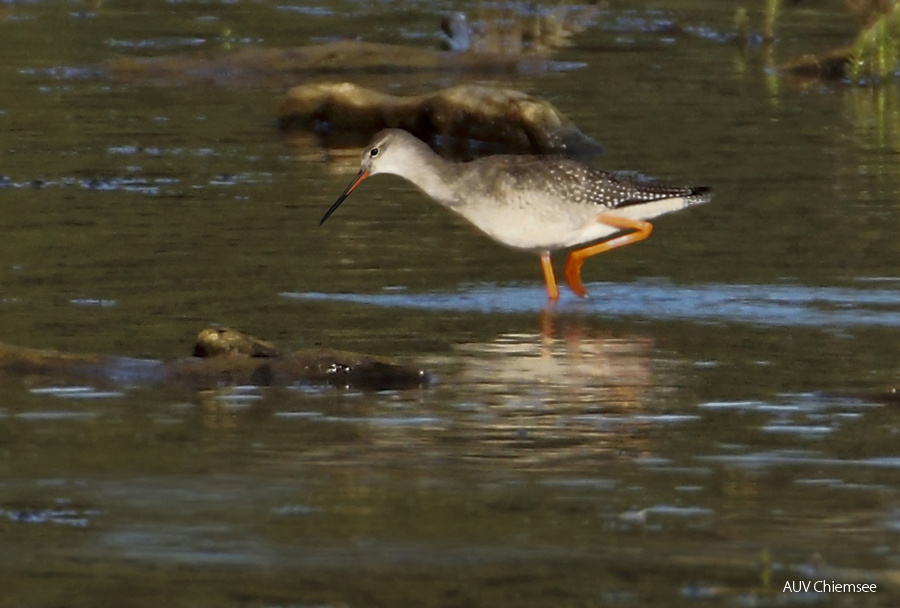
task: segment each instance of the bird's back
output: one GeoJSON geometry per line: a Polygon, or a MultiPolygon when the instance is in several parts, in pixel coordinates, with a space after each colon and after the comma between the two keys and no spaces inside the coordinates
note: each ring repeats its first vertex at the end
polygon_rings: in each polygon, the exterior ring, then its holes
{"type": "Polygon", "coordinates": [[[484,158],[463,164],[461,174],[469,191],[481,190],[486,195],[495,198],[498,202],[513,197],[514,193],[539,197],[545,201],[553,201],[560,206],[585,204],[602,207],[608,210],[671,198],[687,198],[692,203],[705,203],[709,196],[709,189],[705,187],[687,187],[668,185],[635,175],[601,170],[561,157],[517,156],[499,156],[484,158]]]}

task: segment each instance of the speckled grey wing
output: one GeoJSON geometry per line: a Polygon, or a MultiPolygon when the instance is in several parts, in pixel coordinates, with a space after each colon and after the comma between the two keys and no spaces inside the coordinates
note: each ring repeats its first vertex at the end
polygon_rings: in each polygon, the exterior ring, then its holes
{"type": "Polygon", "coordinates": [[[607,192],[601,195],[602,202],[597,202],[611,208],[618,208],[667,199],[680,198],[684,200],[685,206],[707,202],[711,196],[711,190],[705,186],[692,187],[680,186],[675,186],[629,175],[596,170],[590,170],[597,176],[597,180],[592,182],[598,189],[607,192]]]}
{"type": "Polygon", "coordinates": [[[583,198],[591,203],[613,209],[668,199],[683,198],[686,205],[707,202],[710,190],[706,187],[687,187],[670,185],[624,173],[618,173],[587,167],[561,159],[560,164],[572,178],[571,188],[576,198],[583,198]]]}
{"type": "Polygon", "coordinates": [[[615,173],[589,167],[567,159],[550,157],[534,157],[527,159],[520,157],[489,157],[478,174],[484,191],[500,200],[509,198],[510,193],[515,192],[521,195],[548,196],[568,203],[602,205],[609,209],[613,209],[655,201],[674,198],[683,198],[686,204],[706,202],[709,197],[709,189],[705,187],[679,187],[637,178],[631,175],[615,173]]]}

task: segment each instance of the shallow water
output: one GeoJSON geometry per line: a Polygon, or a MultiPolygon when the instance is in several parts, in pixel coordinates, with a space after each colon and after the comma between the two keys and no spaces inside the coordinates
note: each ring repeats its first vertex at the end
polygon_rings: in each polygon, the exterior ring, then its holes
{"type": "MultiPolygon", "coordinates": [[[[660,10],[612,6],[556,56],[554,69],[497,78],[450,73],[362,74],[353,80],[391,92],[420,92],[461,82],[496,82],[547,98],[608,150],[600,165],[714,188],[713,203],[658,220],[649,240],[587,261],[582,273],[591,298],[579,302],[569,294],[548,310],[536,257],[493,244],[396,178],[366,180],[322,228],[317,221],[353,176],[358,159],[283,140],[273,121],[285,84],[223,79],[217,86],[108,81],[92,68],[111,57],[314,43],[340,36],[434,46],[441,4],[143,3],[28,2],[0,6],[0,206],[0,340],[14,345],[161,359],[185,356],[197,331],[211,322],[236,327],[294,349],[317,344],[394,356],[428,368],[439,382],[422,390],[372,393],[300,385],[282,389],[235,387],[200,393],[127,381],[108,385],[6,375],[0,384],[0,590],[3,605],[458,606],[898,605],[900,494],[897,405],[880,392],[900,382],[898,93],[894,85],[877,90],[794,84],[773,75],[763,49],[740,51],[727,42],[732,10],[718,2],[683,0],[660,10]],[[786,581],[876,583],[877,593],[782,594],[786,581]],[[687,35],[660,32],[665,22],[678,22],[687,35]]],[[[775,61],[844,44],[854,30],[837,2],[783,9],[775,61]]]]}

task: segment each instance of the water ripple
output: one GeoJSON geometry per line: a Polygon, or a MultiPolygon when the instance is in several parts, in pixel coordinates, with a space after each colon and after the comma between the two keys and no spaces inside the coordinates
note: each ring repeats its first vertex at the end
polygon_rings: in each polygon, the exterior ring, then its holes
{"type": "MultiPolygon", "coordinates": [[[[594,297],[581,300],[564,299],[556,306],[559,311],[575,310],[613,317],[636,317],[667,320],[748,323],[775,326],[869,326],[900,327],[900,289],[867,289],[789,285],[708,284],[680,286],[663,281],[643,281],[632,283],[597,283],[587,286],[594,297]]],[[[543,288],[481,286],[467,291],[443,293],[408,293],[393,291],[374,294],[334,293],[282,293],[283,297],[300,300],[334,301],[390,307],[445,311],[504,312],[525,312],[542,309],[545,304],[543,288]]]]}

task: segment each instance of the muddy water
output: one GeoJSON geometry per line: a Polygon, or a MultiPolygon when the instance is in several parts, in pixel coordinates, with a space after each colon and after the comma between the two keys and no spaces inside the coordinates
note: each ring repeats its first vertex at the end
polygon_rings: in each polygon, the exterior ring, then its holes
{"type": "MultiPolygon", "coordinates": [[[[193,333],[210,322],[235,326],[294,348],[315,344],[401,356],[433,370],[440,383],[424,390],[370,394],[302,386],[278,390],[238,388],[198,394],[167,387],[74,385],[6,375],[0,387],[0,596],[4,605],[389,606],[897,605],[900,513],[897,407],[875,398],[880,388],[900,382],[898,91],[796,85],[770,75],[763,51],[740,52],[723,40],[733,16],[718,2],[685,1],[661,10],[610,7],[556,59],[569,68],[506,76],[494,81],[547,97],[608,149],[602,165],[715,188],[713,204],[659,220],[649,241],[588,261],[583,275],[591,300],[565,299],[547,316],[537,259],[493,244],[393,177],[368,180],[321,229],[316,222],[353,175],[355,159],[334,158],[312,147],[287,147],[273,127],[273,110],[285,87],[239,80],[200,86],[110,82],[84,69],[113,57],[317,42],[338,35],[433,46],[437,8],[343,3],[308,7],[274,3],[25,3],[6,6],[0,24],[0,225],[0,340],[20,345],[166,359],[188,352],[193,333]],[[786,581],[876,583],[875,594],[782,594],[786,581]],[[689,35],[650,33],[665,19],[683,24],[689,35]]],[[[785,9],[775,58],[837,46],[853,33],[839,7],[785,9]]],[[[387,90],[416,92],[484,78],[427,73],[361,76],[357,81],[387,90]]]]}

